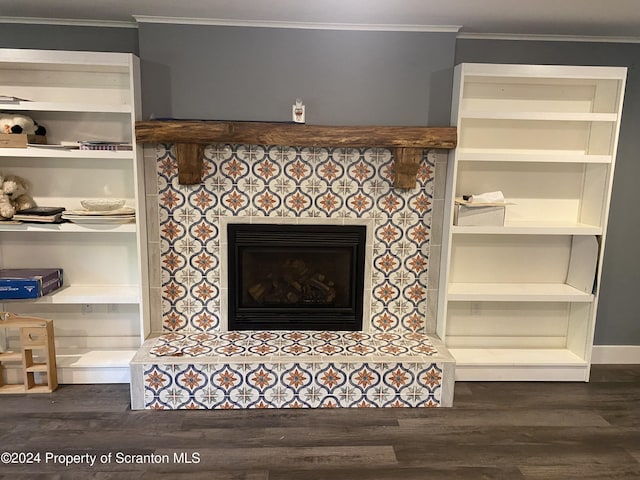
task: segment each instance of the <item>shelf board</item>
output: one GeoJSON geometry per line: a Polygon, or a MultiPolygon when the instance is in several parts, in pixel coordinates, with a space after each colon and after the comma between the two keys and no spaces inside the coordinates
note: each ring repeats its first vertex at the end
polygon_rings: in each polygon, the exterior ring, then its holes
{"type": "Polygon", "coordinates": [[[78,224],[69,222],[58,224],[49,224],[27,223],[14,224],[12,223],[4,224],[0,221],[0,232],[39,232],[62,233],[78,232],[81,233],[136,233],[136,223],[120,224],[78,224]]]}
{"type": "Polygon", "coordinates": [[[139,303],[139,290],[137,286],[127,285],[69,285],[37,299],[2,300],[2,303],[20,302],[27,303],[68,304],[135,304],[139,303]]]}
{"type": "Polygon", "coordinates": [[[508,112],[490,111],[468,111],[459,113],[462,120],[467,119],[492,120],[526,120],[552,122],[555,121],[573,121],[596,122],[616,122],[618,118],[616,113],[567,112],[549,112],[527,111],[508,112]]]}
{"type": "Polygon", "coordinates": [[[548,151],[505,149],[496,150],[490,149],[458,148],[456,152],[456,157],[458,161],[477,162],[520,162],[543,163],[601,163],[605,164],[612,163],[612,155],[590,155],[583,152],[567,151],[558,151],[550,150],[548,151]]]}
{"type": "Polygon", "coordinates": [[[449,352],[453,355],[456,360],[456,366],[480,365],[485,366],[543,366],[547,365],[560,366],[586,366],[588,362],[571,351],[567,349],[558,349],[554,348],[546,349],[472,348],[450,348],[449,352]]]}
{"type": "Polygon", "coordinates": [[[452,283],[448,285],[447,295],[448,301],[455,301],[534,302],[593,302],[594,294],[583,292],[566,284],[542,283],[452,283]]]}
{"type": "Polygon", "coordinates": [[[192,144],[237,143],[296,146],[372,147],[401,148],[436,148],[451,149],[456,147],[457,139],[457,127],[387,126],[336,126],[301,124],[285,122],[249,122],[190,120],[149,120],[136,122],[136,137],[139,143],[181,143],[192,144]]]}
{"type": "Polygon", "coordinates": [[[520,79],[528,84],[539,85],[570,85],[577,83],[584,85],[586,80],[592,83],[596,80],[603,80],[610,79],[623,81],[626,77],[626,69],[621,67],[572,66],[556,65],[503,64],[498,67],[494,64],[479,63],[463,63],[464,78],[468,81],[498,82],[503,83],[505,79],[520,79]]]}
{"type": "Polygon", "coordinates": [[[21,362],[22,360],[22,354],[19,352],[2,352],[4,353],[0,353],[0,362],[21,362]]]}
{"type": "Polygon", "coordinates": [[[58,349],[56,356],[56,360],[57,368],[110,368],[117,367],[128,368],[130,362],[138,351],[130,349],[58,349]]]}
{"type": "Polygon", "coordinates": [[[45,363],[37,363],[35,364],[30,366],[25,369],[28,372],[47,372],[48,368],[47,364],[45,363]]]}
{"type": "Polygon", "coordinates": [[[67,112],[90,113],[132,113],[132,106],[128,104],[103,104],[47,102],[18,102],[16,103],[2,103],[2,110],[21,111],[54,112],[67,112]]]}
{"type": "Polygon", "coordinates": [[[129,54],[117,52],[58,51],[46,50],[16,49],[4,49],[0,54],[0,66],[7,69],[23,69],[30,68],[36,70],[58,70],[74,72],[114,72],[129,73],[130,58],[129,54]]]}
{"type": "Polygon", "coordinates": [[[88,150],[51,148],[41,147],[13,148],[0,148],[0,157],[56,158],[73,159],[101,159],[105,160],[122,159],[133,159],[134,151],[110,151],[88,150]]]}
{"type": "Polygon", "coordinates": [[[565,222],[523,222],[511,221],[506,222],[504,226],[460,226],[456,225],[452,226],[452,234],[481,234],[504,235],[602,235],[602,228],[597,226],[576,223],[572,224],[565,222]]]}

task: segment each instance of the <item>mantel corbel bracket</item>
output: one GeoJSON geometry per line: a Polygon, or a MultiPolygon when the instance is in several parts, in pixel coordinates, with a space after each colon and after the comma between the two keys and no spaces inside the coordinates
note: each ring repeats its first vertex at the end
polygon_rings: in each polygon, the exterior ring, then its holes
{"type": "Polygon", "coordinates": [[[136,138],[139,143],[175,143],[175,153],[177,158],[180,184],[190,185],[201,183],[201,177],[205,145],[226,143],[315,147],[382,147],[394,150],[396,174],[394,187],[405,189],[415,188],[417,172],[424,148],[455,149],[457,138],[455,127],[371,126],[318,126],[292,123],[236,122],[181,120],[153,120],[136,122],[136,138]]]}

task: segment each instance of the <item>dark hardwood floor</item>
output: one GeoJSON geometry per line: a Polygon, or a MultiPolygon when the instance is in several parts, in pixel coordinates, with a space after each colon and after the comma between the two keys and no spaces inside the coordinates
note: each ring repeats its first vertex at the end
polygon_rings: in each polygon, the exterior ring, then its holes
{"type": "Polygon", "coordinates": [[[153,412],[129,410],[128,385],[63,385],[53,394],[0,396],[0,452],[14,452],[9,461],[34,460],[29,464],[0,463],[0,479],[126,479],[321,480],[524,479],[640,479],[640,365],[626,366],[593,366],[591,383],[457,383],[453,409],[380,409],[192,411],[153,412]],[[68,460],[76,463],[67,466],[58,462],[68,460]]]}

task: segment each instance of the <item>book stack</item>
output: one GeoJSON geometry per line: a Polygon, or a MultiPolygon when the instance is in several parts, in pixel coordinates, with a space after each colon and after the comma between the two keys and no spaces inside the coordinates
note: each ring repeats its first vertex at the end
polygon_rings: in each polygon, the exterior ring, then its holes
{"type": "Polygon", "coordinates": [[[105,141],[79,141],[79,150],[100,150],[115,151],[132,150],[132,144],[128,143],[115,142],[105,141]]]}
{"type": "Polygon", "coordinates": [[[12,218],[14,220],[23,222],[44,223],[61,223],[65,220],[62,217],[63,212],[65,211],[65,207],[56,207],[39,206],[27,209],[16,212],[12,218]]]}
{"type": "Polygon", "coordinates": [[[78,224],[101,224],[106,225],[119,224],[134,223],[136,218],[135,209],[126,206],[118,209],[102,211],[98,210],[71,210],[65,211],[62,215],[62,219],[78,224]]]}

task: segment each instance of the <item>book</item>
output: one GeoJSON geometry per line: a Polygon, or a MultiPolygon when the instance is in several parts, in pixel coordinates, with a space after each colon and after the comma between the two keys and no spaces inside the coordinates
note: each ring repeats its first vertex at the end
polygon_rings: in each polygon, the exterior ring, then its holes
{"type": "Polygon", "coordinates": [[[36,298],[40,297],[60,288],[63,284],[63,270],[60,268],[33,268],[29,269],[0,269],[0,299],[15,299],[36,298]]]}
{"type": "Polygon", "coordinates": [[[56,214],[65,211],[65,207],[41,206],[38,206],[22,210],[16,213],[31,215],[47,216],[56,214]]]}
{"type": "Polygon", "coordinates": [[[15,213],[12,219],[23,222],[52,223],[63,223],[62,214],[66,209],[63,207],[56,207],[38,206],[32,208],[26,209],[15,213]]]}
{"type": "Polygon", "coordinates": [[[33,215],[15,214],[11,219],[21,222],[30,223],[63,223],[62,212],[54,215],[33,215]]]}
{"type": "Polygon", "coordinates": [[[0,103],[17,103],[25,101],[31,101],[29,100],[13,96],[5,95],[0,95],[0,103]]]}
{"type": "Polygon", "coordinates": [[[23,215],[55,215],[56,213],[60,213],[64,212],[65,208],[63,207],[47,207],[44,206],[40,207],[36,207],[26,208],[17,212],[23,215]]]}
{"type": "Polygon", "coordinates": [[[105,141],[79,141],[79,150],[99,150],[116,151],[129,150],[129,151],[133,149],[132,144],[128,143],[115,142],[105,141]]]}

